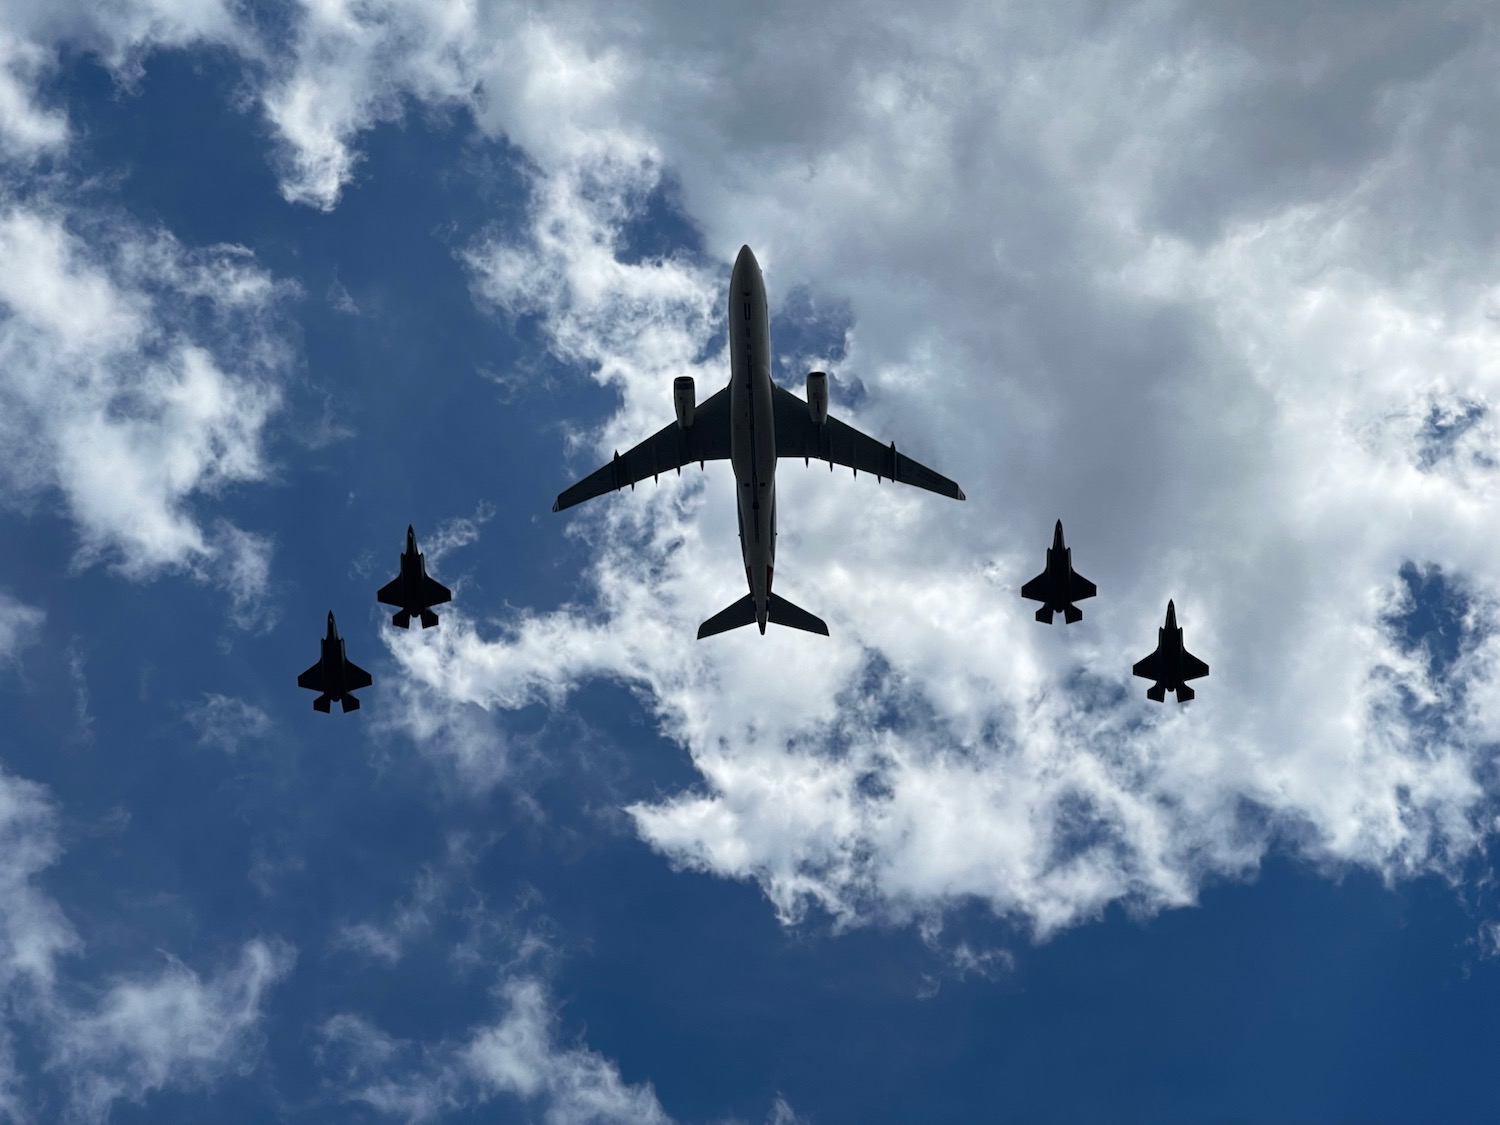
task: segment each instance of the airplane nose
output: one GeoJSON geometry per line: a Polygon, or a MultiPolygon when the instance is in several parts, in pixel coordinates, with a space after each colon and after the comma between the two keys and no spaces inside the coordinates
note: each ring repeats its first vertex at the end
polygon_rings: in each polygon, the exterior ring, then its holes
{"type": "Polygon", "coordinates": [[[749,272],[758,272],[758,263],[750,247],[746,244],[742,246],[734,265],[733,274],[737,278],[749,272]]]}

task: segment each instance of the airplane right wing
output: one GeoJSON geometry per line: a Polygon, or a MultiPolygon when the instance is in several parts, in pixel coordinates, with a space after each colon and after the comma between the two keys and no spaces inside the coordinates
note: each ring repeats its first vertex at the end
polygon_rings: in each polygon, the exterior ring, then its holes
{"type": "Polygon", "coordinates": [[[1135,663],[1132,670],[1133,675],[1153,680],[1161,680],[1163,675],[1161,668],[1162,663],[1160,646],[1156,651],[1135,663]]]}
{"type": "Polygon", "coordinates": [[[885,445],[829,415],[821,426],[814,424],[806,401],[773,383],[772,389],[777,458],[802,457],[819,459],[925,489],[960,500],[965,500],[964,493],[955,482],[896,450],[894,444],[885,445]]]}
{"type": "Polygon", "coordinates": [[[1069,584],[1069,601],[1076,601],[1095,596],[1097,592],[1097,586],[1074,571],[1070,573],[1069,584]]]}
{"type": "Polygon", "coordinates": [[[423,604],[429,607],[446,602],[451,601],[451,591],[446,587],[429,576],[425,576],[422,593],[423,604]]]}
{"type": "Polygon", "coordinates": [[[326,679],[324,675],[322,662],[321,660],[299,675],[297,679],[298,686],[304,688],[319,692],[326,692],[326,679]]]}
{"type": "Polygon", "coordinates": [[[1028,582],[1021,588],[1020,595],[1027,600],[1047,601],[1049,596],[1046,584],[1047,572],[1045,571],[1028,582]]]}
{"type": "Polygon", "coordinates": [[[1209,676],[1209,665],[1184,649],[1181,660],[1182,666],[1182,677],[1184,681],[1209,676]]]}
{"type": "Polygon", "coordinates": [[[675,421],[623,454],[617,454],[613,460],[558,495],[552,511],[560,511],[603,494],[682,467],[690,463],[730,458],[729,391],[726,386],[697,406],[690,426],[683,428],[675,421]]]}
{"type": "Polygon", "coordinates": [[[352,662],[346,659],[344,664],[345,690],[350,691],[371,686],[373,681],[370,674],[352,662]]]}

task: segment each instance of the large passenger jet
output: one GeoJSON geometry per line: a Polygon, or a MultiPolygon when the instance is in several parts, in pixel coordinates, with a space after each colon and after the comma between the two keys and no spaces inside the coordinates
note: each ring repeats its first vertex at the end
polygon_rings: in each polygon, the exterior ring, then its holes
{"type": "Polygon", "coordinates": [[[730,384],[695,407],[694,379],[678,376],[673,391],[677,420],[561,493],[552,508],[556,512],[609,492],[697,461],[730,459],[736,476],[739,530],[750,593],[700,625],[699,639],[756,622],[762,635],[768,622],[827,635],[826,622],[772,592],[776,529],[775,472],[779,458],[801,456],[843,466],[964,500],[964,493],[955,482],[864,434],[828,414],[828,379],[825,372],[808,373],[806,401],[772,383],[768,308],[761,270],[749,246],[742,247],[731,273],[728,312],[730,384]]]}

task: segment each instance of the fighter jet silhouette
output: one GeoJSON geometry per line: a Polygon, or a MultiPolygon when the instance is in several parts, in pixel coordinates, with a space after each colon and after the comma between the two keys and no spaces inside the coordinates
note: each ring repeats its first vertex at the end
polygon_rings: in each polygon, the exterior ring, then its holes
{"type": "Polygon", "coordinates": [[[345,713],[359,708],[361,702],[351,694],[355,690],[372,685],[371,675],[346,659],[344,651],[344,643],[337,633],[334,614],[329,612],[327,622],[327,633],[321,644],[321,656],[318,662],[298,676],[298,686],[322,693],[313,702],[314,709],[324,713],[330,713],[332,701],[340,701],[345,713]]]}
{"type": "Polygon", "coordinates": [[[426,574],[424,556],[417,549],[413,527],[408,525],[406,547],[401,557],[400,572],[396,578],[378,591],[377,598],[379,602],[401,608],[392,616],[393,625],[402,628],[409,628],[412,616],[419,616],[424,629],[438,624],[438,615],[431,611],[430,606],[451,601],[451,591],[426,574]]]}
{"type": "Polygon", "coordinates": [[[1175,691],[1179,703],[1195,698],[1195,691],[1186,685],[1185,681],[1209,675],[1209,665],[1187,651],[1183,644],[1181,628],[1177,626],[1174,603],[1169,600],[1164,627],[1159,630],[1159,640],[1156,650],[1133,666],[1133,675],[1157,681],[1147,691],[1147,697],[1163,703],[1167,689],[1175,691]]]}
{"type": "Polygon", "coordinates": [[[1075,623],[1084,615],[1072,602],[1095,596],[1098,590],[1095,584],[1078,574],[1071,566],[1071,550],[1065,547],[1062,523],[1058,519],[1055,528],[1053,546],[1047,550],[1046,567],[1043,572],[1022,587],[1021,596],[1026,599],[1044,602],[1043,607],[1035,612],[1036,620],[1051,625],[1055,611],[1064,613],[1066,623],[1075,623]]]}
{"type": "Polygon", "coordinates": [[[776,530],[775,475],[780,458],[813,457],[872,475],[963,500],[965,495],[954,481],[828,414],[828,375],[822,371],[807,374],[807,401],[773,383],[768,303],[762,272],[749,246],[742,246],[731,273],[728,306],[730,384],[698,404],[692,377],[678,376],[673,389],[676,420],[562,492],[552,507],[558,512],[605,493],[671,472],[695,461],[730,460],[735,475],[740,539],[749,593],[700,625],[698,639],[755,623],[763,635],[767,622],[826,635],[826,622],[772,591],[776,530]]]}

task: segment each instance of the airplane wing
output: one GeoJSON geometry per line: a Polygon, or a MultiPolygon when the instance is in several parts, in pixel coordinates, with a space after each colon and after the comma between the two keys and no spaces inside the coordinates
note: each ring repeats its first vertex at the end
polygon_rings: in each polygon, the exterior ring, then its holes
{"type": "Polygon", "coordinates": [[[729,392],[726,386],[696,407],[692,425],[684,429],[674,421],[650,437],[559,494],[552,511],[560,511],[603,494],[679,468],[690,463],[730,458],[729,392]]]}
{"type": "Polygon", "coordinates": [[[1132,670],[1133,675],[1153,680],[1160,680],[1162,676],[1161,666],[1162,662],[1160,646],[1156,651],[1135,663],[1132,670]]]}
{"type": "Polygon", "coordinates": [[[1047,572],[1045,571],[1023,585],[1020,592],[1022,598],[1030,600],[1047,601],[1049,596],[1046,584],[1047,572]]]}
{"type": "Polygon", "coordinates": [[[1182,677],[1183,681],[1209,676],[1209,665],[1185,650],[1182,655],[1182,677]]]}
{"type": "Polygon", "coordinates": [[[1095,596],[1097,592],[1097,586],[1074,571],[1070,574],[1069,583],[1069,601],[1076,601],[1095,596]]]}
{"type": "Polygon", "coordinates": [[[806,401],[773,383],[772,392],[778,457],[817,458],[925,489],[960,500],[966,497],[955,482],[896,450],[894,444],[884,445],[830,415],[822,426],[813,424],[806,401]]]}
{"type": "Polygon", "coordinates": [[[326,683],[321,660],[299,675],[297,679],[298,686],[315,691],[326,692],[326,683]]]}
{"type": "Polygon", "coordinates": [[[399,607],[403,605],[401,576],[399,575],[379,590],[377,594],[377,600],[381,603],[399,607]]]}
{"type": "Polygon", "coordinates": [[[451,601],[451,591],[446,587],[429,576],[426,576],[424,582],[422,593],[423,604],[429,607],[446,602],[451,601]]]}
{"type": "Polygon", "coordinates": [[[370,674],[346,658],[344,667],[345,685],[345,690],[350,691],[371,686],[373,681],[370,674]]]}

